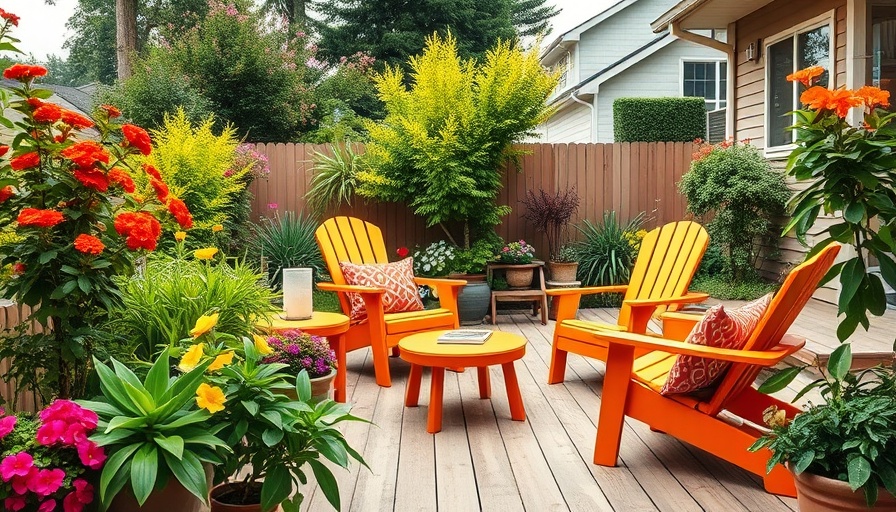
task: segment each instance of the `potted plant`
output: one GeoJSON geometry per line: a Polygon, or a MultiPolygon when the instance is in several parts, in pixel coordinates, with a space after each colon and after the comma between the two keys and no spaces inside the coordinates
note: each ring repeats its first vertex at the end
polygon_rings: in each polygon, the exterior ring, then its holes
{"type": "MultiPolygon", "coordinates": [[[[310,379],[312,400],[319,401],[328,398],[332,382],[336,375],[336,355],[325,338],[305,333],[299,330],[289,330],[279,333],[272,334],[265,339],[258,339],[256,345],[266,352],[265,343],[271,352],[264,354],[264,364],[278,363],[286,365],[283,371],[291,375],[297,375],[303,370],[307,372],[310,379]]],[[[298,398],[293,387],[286,391],[288,396],[294,400],[298,398]]]]}
{"type": "MultiPolygon", "coordinates": [[[[833,351],[824,378],[807,386],[819,387],[826,402],[788,419],[781,412],[768,411],[774,430],[755,447],[766,446],[773,452],[772,462],[787,461],[797,478],[797,492],[801,503],[813,502],[817,510],[846,510],[874,503],[887,510],[894,509],[893,495],[896,490],[896,419],[893,415],[893,369],[878,369],[861,375],[851,375],[851,348],[845,341],[860,324],[868,328],[868,314],[881,315],[886,309],[886,297],[881,277],[892,287],[896,284],[896,242],[892,234],[896,224],[896,179],[892,149],[896,142],[891,124],[896,115],[881,109],[889,106],[889,93],[874,87],[831,90],[816,83],[826,70],[816,65],[788,76],[789,81],[800,81],[807,88],[800,97],[805,109],[795,111],[796,147],[788,160],[787,174],[807,184],[791,201],[792,217],[784,232],[794,229],[799,240],[803,241],[820,213],[841,217],[819,233],[823,239],[810,251],[809,256],[833,242],[853,245],[855,256],[834,266],[827,278],[840,277],[839,311],[845,314],[836,332],[843,344],[833,351]],[[842,494],[844,500],[834,505],[819,504],[818,496],[833,497],[834,490],[816,490],[813,485],[830,479],[844,482],[849,492],[842,494]],[[864,108],[863,125],[854,127],[846,120],[853,107],[864,108]],[[866,257],[872,256],[880,262],[880,275],[867,271],[866,257]]],[[[760,389],[770,392],[783,388],[803,370],[796,366],[774,376],[760,389]]]]}
{"type": "Polygon", "coordinates": [[[482,238],[473,243],[469,249],[454,248],[455,257],[452,264],[450,277],[464,279],[468,283],[461,289],[458,299],[458,313],[461,325],[477,325],[482,322],[489,309],[491,291],[485,273],[488,262],[492,261],[497,248],[504,244],[502,239],[492,232],[491,236],[482,238]]]}
{"type": "Polygon", "coordinates": [[[367,466],[362,457],[348,445],[338,424],[344,421],[365,421],[350,414],[351,406],[326,399],[316,402],[312,400],[310,379],[306,370],[301,370],[291,386],[287,383],[294,378],[283,371],[289,366],[282,363],[264,363],[261,353],[269,351],[264,339],[256,339],[254,344],[244,339],[244,360],[222,368],[220,376],[226,384],[228,408],[217,418],[219,434],[233,449],[220,452],[224,462],[217,470],[217,477],[232,478],[211,491],[211,512],[248,511],[271,511],[281,504],[288,510],[298,510],[304,496],[299,492],[290,498],[295,485],[307,483],[306,471],[309,466],[328,502],[338,510],[340,501],[337,483],[324,459],[346,469],[352,458],[367,466]],[[293,386],[298,400],[290,400],[282,391],[293,386]]]}
{"type": "Polygon", "coordinates": [[[7,415],[0,409],[0,491],[2,510],[13,512],[23,510],[79,512],[94,501],[95,476],[106,460],[104,450],[88,438],[97,429],[98,419],[95,413],[67,400],[56,400],[36,417],[29,414],[7,415]]]}
{"type": "MultiPolygon", "coordinates": [[[[511,242],[505,245],[497,255],[496,258],[500,263],[515,265],[527,265],[533,262],[535,255],[535,248],[527,243],[526,241],[521,239],[517,242],[511,242]]],[[[511,289],[523,289],[527,288],[531,285],[533,278],[533,272],[531,268],[509,268],[505,269],[505,278],[508,284],[511,289]]]]}
{"type": "Polygon", "coordinates": [[[576,212],[580,203],[580,199],[574,188],[551,194],[542,189],[537,194],[531,190],[527,192],[526,198],[522,201],[527,208],[523,218],[529,221],[539,231],[545,232],[548,244],[549,257],[548,268],[551,280],[562,283],[574,282],[578,265],[574,251],[569,250],[563,251],[567,246],[563,244],[568,232],[568,227],[572,217],[576,212]]]}

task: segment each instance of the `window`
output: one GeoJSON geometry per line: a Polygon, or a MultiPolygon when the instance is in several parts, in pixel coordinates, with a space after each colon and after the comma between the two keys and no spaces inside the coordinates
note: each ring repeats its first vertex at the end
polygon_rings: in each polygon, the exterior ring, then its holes
{"type": "Polygon", "coordinates": [[[826,24],[805,30],[799,30],[780,39],[766,47],[767,66],[766,108],[767,148],[790,145],[793,141],[793,131],[786,129],[794,123],[793,115],[787,115],[800,107],[799,97],[803,86],[797,82],[787,82],[786,76],[798,70],[815,65],[825,67],[825,72],[820,78],[818,84],[827,88],[830,84],[831,54],[831,32],[830,25],[826,24]]]}
{"type": "Polygon", "coordinates": [[[555,91],[563,91],[567,86],[571,68],[571,62],[570,55],[568,52],[553,65],[553,70],[559,70],[561,74],[560,75],[559,81],[555,91]]]}
{"type": "Polygon", "coordinates": [[[683,87],[682,92],[684,97],[705,97],[707,112],[726,107],[727,79],[727,63],[722,61],[713,61],[709,62],[683,62],[683,87]]]}

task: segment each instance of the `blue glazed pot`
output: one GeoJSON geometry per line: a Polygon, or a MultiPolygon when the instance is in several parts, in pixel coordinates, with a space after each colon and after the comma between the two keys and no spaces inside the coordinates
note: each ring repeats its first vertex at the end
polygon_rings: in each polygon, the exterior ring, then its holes
{"type": "Polygon", "coordinates": [[[463,325],[478,325],[482,323],[485,316],[488,312],[490,302],[491,290],[487,282],[483,281],[479,282],[470,282],[461,289],[458,299],[458,310],[460,323],[463,325]]]}

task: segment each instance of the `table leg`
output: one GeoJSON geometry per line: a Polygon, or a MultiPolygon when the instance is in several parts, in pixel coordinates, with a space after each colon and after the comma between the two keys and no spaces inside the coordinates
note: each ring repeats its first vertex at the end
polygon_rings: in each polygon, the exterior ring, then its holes
{"type": "Polygon", "coordinates": [[[490,378],[488,367],[477,367],[478,375],[478,379],[480,395],[482,399],[490,398],[491,393],[490,378]]]}
{"type": "Polygon", "coordinates": [[[331,347],[336,352],[337,366],[337,372],[334,385],[334,397],[337,402],[345,403],[347,399],[346,380],[347,382],[346,351],[344,333],[339,335],[327,337],[331,347]]]}
{"type": "Polygon", "coordinates": [[[411,364],[409,376],[406,391],[405,405],[409,407],[415,407],[418,405],[420,388],[422,375],[422,366],[415,364],[411,364]]]}
{"type": "Polygon", "coordinates": [[[506,390],[508,398],[512,419],[518,421],[525,421],[525,412],[513,361],[506,363],[502,364],[506,386],[506,390]]]}
{"type": "Polygon", "coordinates": [[[442,430],[442,411],[443,393],[444,377],[445,367],[432,367],[430,401],[429,406],[427,428],[427,433],[436,433],[442,430]]]}

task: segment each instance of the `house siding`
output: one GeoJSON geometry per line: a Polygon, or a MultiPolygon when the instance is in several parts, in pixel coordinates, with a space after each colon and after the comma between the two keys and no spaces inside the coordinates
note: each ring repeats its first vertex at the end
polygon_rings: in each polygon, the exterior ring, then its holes
{"type": "Polygon", "coordinates": [[[583,143],[592,142],[591,137],[591,108],[578,103],[571,103],[564,106],[545,123],[539,126],[538,131],[539,138],[528,142],[573,143],[583,143]]]}
{"type": "Polygon", "coordinates": [[[834,10],[835,60],[834,86],[838,87],[846,84],[846,0],[778,0],[736,21],[736,52],[735,101],[736,110],[735,135],[737,139],[748,139],[755,145],[765,148],[765,70],[766,58],[764,48],[764,42],[766,38],[785,31],[815,17],[834,10]],[[763,41],[763,50],[759,62],[751,62],[747,60],[745,50],[751,42],[755,44],[759,40],[763,41]]]}

